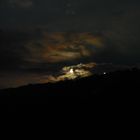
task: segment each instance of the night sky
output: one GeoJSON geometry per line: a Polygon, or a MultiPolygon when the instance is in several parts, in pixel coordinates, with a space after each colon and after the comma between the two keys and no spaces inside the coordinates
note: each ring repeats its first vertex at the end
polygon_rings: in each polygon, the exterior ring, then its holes
{"type": "Polygon", "coordinates": [[[0,76],[0,88],[12,87],[36,82],[40,81],[45,82],[45,77],[54,73],[62,67],[66,65],[72,65],[80,63],[86,63],[93,62],[98,64],[107,63],[105,64],[111,63],[114,65],[139,65],[140,59],[140,1],[138,0],[0,0],[0,76]]]}

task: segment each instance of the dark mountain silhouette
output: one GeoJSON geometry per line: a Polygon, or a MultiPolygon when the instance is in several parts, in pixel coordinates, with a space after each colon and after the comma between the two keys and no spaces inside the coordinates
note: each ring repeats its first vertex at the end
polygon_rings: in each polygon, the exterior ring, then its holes
{"type": "Polygon", "coordinates": [[[140,77],[140,70],[136,68],[132,68],[134,69],[128,70],[118,71],[100,75],[96,75],[86,78],[79,79],[75,80],[65,81],[52,84],[53,83],[44,84],[40,84],[23,86],[18,88],[5,89],[0,91],[0,99],[1,103],[6,104],[42,104],[44,105],[48,103],[65,104],[74,104],[72,103],[81,104],[94,104],[98,105],[112,103],[117,105],[121,102],[128,103],[134,103],[139,100],[140,89],[139,85],[140,77]]]}

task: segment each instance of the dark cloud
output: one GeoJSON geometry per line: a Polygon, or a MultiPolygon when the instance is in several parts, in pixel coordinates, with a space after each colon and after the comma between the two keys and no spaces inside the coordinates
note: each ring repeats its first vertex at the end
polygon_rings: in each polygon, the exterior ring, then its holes
{"type": "Polygon", "coordinates": [[[103,46],[102,39],[99,37],[95,36],[90,33],[74,33],[56,32],[54,33],[44,33],[43,39],[29,42],[26,46],[26,48],[29,52],[28,57],[26,54],[26,60],[32,63],[40,63],[44,62],[49,63],[56,63],[70,61],[74,61],[74,60],[83,58],[90,57],[98,47],[100,47],[99,48],[103,46]]]}
{"type": "Polygon", "coordinates": [[[25,51],[24,46],[26,43],[27,42],[33,38],[35,38],[33,37],[35,36],[30,33],[17,31],[12,31],[6,30],[8,31],[0,31],[0,71],[5,70],[3,71],[15,70],[19,70],[19,69],[23,62],[24,63],[23,59],[23,55],[25,51]]]}
{"type": "Polygon", "coordinates": [[[9,4],[13,7],[25,8],[29,8],[33,5],[33,1],[31,0],[9,0],[9,4]]]}

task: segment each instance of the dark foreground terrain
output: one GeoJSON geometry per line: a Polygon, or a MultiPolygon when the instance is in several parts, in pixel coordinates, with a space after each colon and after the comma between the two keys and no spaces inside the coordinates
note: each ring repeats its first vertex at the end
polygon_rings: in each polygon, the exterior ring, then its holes
{"type": "Polygon", "coordinates": [[[0,101],[1,105],[6,105],[19,107],[20,105],[24,106],[25,105],[41,105],[45,107],[49,103],[58,105],[59,104],[84,104],[99,105],[114,104],[118,105],[121,103],[130,103],[134,104],[139,102],[140,86],[140,70],[134,68],[130,70],[118,71],[101,75],[96,75],[86,78],[69,81],[59,82],[54,84],[48,83],[50,84],[40,84],[23,86],[18,88],[9,89],[5,89],[0,91],[0,101]]]}

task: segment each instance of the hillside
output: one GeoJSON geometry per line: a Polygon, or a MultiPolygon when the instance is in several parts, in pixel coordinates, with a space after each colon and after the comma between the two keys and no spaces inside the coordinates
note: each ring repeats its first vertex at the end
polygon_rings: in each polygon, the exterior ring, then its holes
{"type": "Polygon", "coordinates": [[[71,80],[54,83],[42,84],[31,85],[23,86],[18,88],[14,88],[2,90],[0,91],[1,103],[5,103],[24,104],[37,104],[58,103],[91,103],[89,104],[100,102],[105,102],[109,101],[114,102],[114,101],[131,100],[139,99],[140,90],[139,85],[140,74],[140,70],[136,69],[131,69],[133,70],[118,71],[110,73],[100,75],[96,75],[80,79],[75,80],[71,80]]]}

